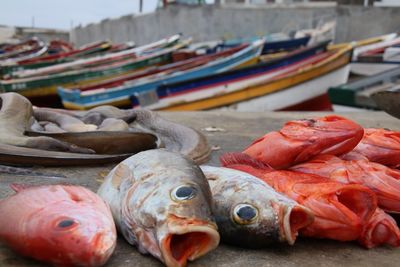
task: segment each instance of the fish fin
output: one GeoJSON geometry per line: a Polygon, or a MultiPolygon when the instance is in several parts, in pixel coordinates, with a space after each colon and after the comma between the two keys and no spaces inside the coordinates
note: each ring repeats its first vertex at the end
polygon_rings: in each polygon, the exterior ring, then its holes
{"type": "Polygon", "coordinates": [[[118,190],[120,190],[120,187],[123,180],[130,180],[133,178],[133,174],[132,171],[126,164],[120,163],[116,168],[112,176],[112,178],[111,182],[114,188],[118,190]]]}
{"type": "Polygon", "coordinates": [[[238,152],[234,152],[230,153],[226,153],[220,157],[220,161],[223,167],[228,167],[232,165],[247,165],[252,167],[256,169],[259,169],[267,171],[273,171],[274,169],[270,166],[269,165],[258,160],[253,158],[250,156],[244,153],[238,152]]]}
{"type": "Polygon", "coordinates": [[[28,188],[33,187],[32,185],[24,184],[13,183],[9,185],[11,189],[12,189],[16,192],[18,193],[19,192],[28,188]]]}

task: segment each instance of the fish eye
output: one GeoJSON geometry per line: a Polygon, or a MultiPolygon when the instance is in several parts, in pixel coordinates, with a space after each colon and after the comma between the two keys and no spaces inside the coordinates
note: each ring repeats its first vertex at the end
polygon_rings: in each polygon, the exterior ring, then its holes
{"type": "Polygon", "coordinates": [[[193,186],[187,185],[182,185],[172,190],[171,195],[172,199],[179,201],[189,200],[195,197],[197,192],[197,191],[193,186]]]}
{"type": "Polygon", "coordinates": [[[239,224],[243,225],[252,223],[257,219],[258,215],[258,209],[255,207],[249,204],[239,204],[234,208],[233,213],[233,220],[238,224],[239,224]]]}
{"type": "Polygon", "coordinates": [[[65,219],[60,220],[56,225],[57,228],[61,230],[65,230],[70,229],[77,225],[78,224],[75,220],[67,218],[63,218],[65,219]]]}

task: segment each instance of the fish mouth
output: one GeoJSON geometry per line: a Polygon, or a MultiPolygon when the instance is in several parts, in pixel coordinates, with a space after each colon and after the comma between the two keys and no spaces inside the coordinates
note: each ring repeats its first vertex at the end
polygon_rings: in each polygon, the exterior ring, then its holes
{"type": "Polygon", "coordinates": [[[174,227],[169,227],[167,235],[161,240],[161,252],[166,265],[169,266],[186,266],[188,260],[192,261],[204,255],[218,246],[220,237],[214,225],[192,225],[184,227],[180,226],[174,227]]]}
{"type": "Polygon", "coordinates": [[[353,184],[346,185],[342,184],[331,192],[322,195],[316,198],[310,198],[302,203],[313,211],[315,216],[315,222],[303,230],[302,235],[307,236],[326,238],[342,241],[351,241],[359,239],[362,229],[362,223],[366,221],[371,217],[377,206],[376,199],[373,192],[364,186],[353,184]]]}
{"type": "Polygon", "coordinates": [[[105,264],[111,256],[116,246],[116,234],[114,233],[105,233],[99,232],[101,233],[97,233],[93,239],[92,243],[94,248],[91,254],[93,255],[92,260],[92,265],[90,266],[101,266],[105,264]]]}
{"type": "Polygon", "coordinates": [[[395,220],[391,216],[387,214],[381,209],[377,208],[375,213],[369,222],[364,226],[364,230],[359,239],[359,242],[363,245],[368,248],[372,248],[381,245],[388,244],[394,247],[400,247],[400,231],[395,220]]]}
{"type": "Polygon", "coordinates": [[[377,206],[377,201],[375,196],[373,192],[363,186],[357,185],[346,185],[337,192],[336,195],[337,201],[355,214],[363,221],[364,221],[370,218],[374,212],[377,206]]]}
{"type": "Polygon", "coordinates": [[[293,206],[295,207],[290,207],[286,209],[283,221],[283,229],[285,236],[286,241],[287,240],[288,244],[293,245],[297,237],[299,230],[306,227],[311,224],[314,220],[314,214],[308,209],[302,206],[293,206]]]}

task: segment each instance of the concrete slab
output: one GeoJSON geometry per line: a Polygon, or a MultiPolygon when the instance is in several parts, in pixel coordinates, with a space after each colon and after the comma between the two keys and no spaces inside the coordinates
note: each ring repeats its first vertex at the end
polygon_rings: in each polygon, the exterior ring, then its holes
{"type": "MultiPolygon", "coordinates": [[[[358,266],[362,267],[377,266],[398,266],[400,259],[400,250],[387,247],[383,247],[367,250],[352,242],[344,243],[327,240],[304,239],[300,238],[294,246],[278,245],[259,250],[252,250],[228,246],[221,244],[215,251],[188,265],[193,267],[210,266],[230,267],[267,266],[333,266],[358,266]]],[[[210,145],[221,148],[212,152],[212,158],[208,164],[218,166],[218,156],[225,152],[242,150],[253,140],[269,131],[278,129],[288,120],[324,115],[328,113],[302,113],[276,112],[254,113],[220,112],[162,112],[161,115],[166,118],[195,128],[201,131],[208,137],[210,145]],[[207,132],[201,129],[211,126],[219,127],[225,130],[220,132],[207,132]]],[[[105,176],[115,165],[110,165],[86,168],[77,167],[59,168],[38,168],[34,169],[43,172],[59,173],[68,177],[68,183],[82,185],[96,191],[105,176]]],[[[106,266],[120,267],[137,266],[163,266],[160,262],[150,256],[144,256],[120,237],[116,250],[106,266]]],[[[400,130],[400,121],[382,112],[357,112],[341,114],[356,121],[365,127],[382,127],[400,130]]],[[[60,181],[54,179],[35,177],[14,176],[6,174],[0,174],[0,199],[12,193],[8,186],[11,183],[46,184],[58,183],[60,181]]],[[[21,257],[3,245],[0,245],[0,267],[45,266],[41,263],[21,257]]]]}

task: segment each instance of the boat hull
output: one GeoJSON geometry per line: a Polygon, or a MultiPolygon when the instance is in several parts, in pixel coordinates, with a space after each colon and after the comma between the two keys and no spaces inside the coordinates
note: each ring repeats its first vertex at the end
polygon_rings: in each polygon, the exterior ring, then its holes
{"type": "Polygon", "coordinates": [[[326,93],[331,84],[340,84],[347,81],[350,67],[348,65],[350,60],[351,50],[346,50],[330,59],[323,64],[319,64],[306,70],[301,70],[297,73],[259,85],[246,88],[228,93],[220,93],[194,101],[186,102],[182,101],[166,107],[160,108],[158,110],[169,110],[173,111],[180,110],[202,110],[213,109],[226,106],[233,105],[237,106],[241,104],[244,111],[246,106],[254,111],[271,110],[275,110],[282,109],[291,105],[297,104],[326,93]],[[283,105],[279,104],[277,100],[273,100],[273,105],[269,107],[266,106],[263,97],[274,99],[276,97],[280,99],[294,99],[291,103],[282,100],[283,105]],[[296,89],[301,89],[298,98],[292,96],[296,89]],[[254,104],[260,102],[259,106],[255,108],[254,104]],[[313,90],[308,90],[309,86],[313,86],[313,90]],[[305,90],[308,94],[303,94],[305,90]]]}
{"type": "Polygon", "coordinates": [[[175,73],[167,77],[152,77],[152,79],[143,80],[136,83],[116,88],[112,88],[104,90],[96,90],[81,92],[79,90],[69,91],[62,88],[59,88],[58,92],[62,99],[64,107],[71,109],[89,109],[101,105],[109,105],[120,106],[130,102],[130,97],[135,94],[156,90],[158,86],[167,83],[179,82],[206,76],[212,74],[219,73],[253,63],[259,57],[263,43],[260,41],[226,58],[220,59],[200,67],[184,72],[175,73]]]}

